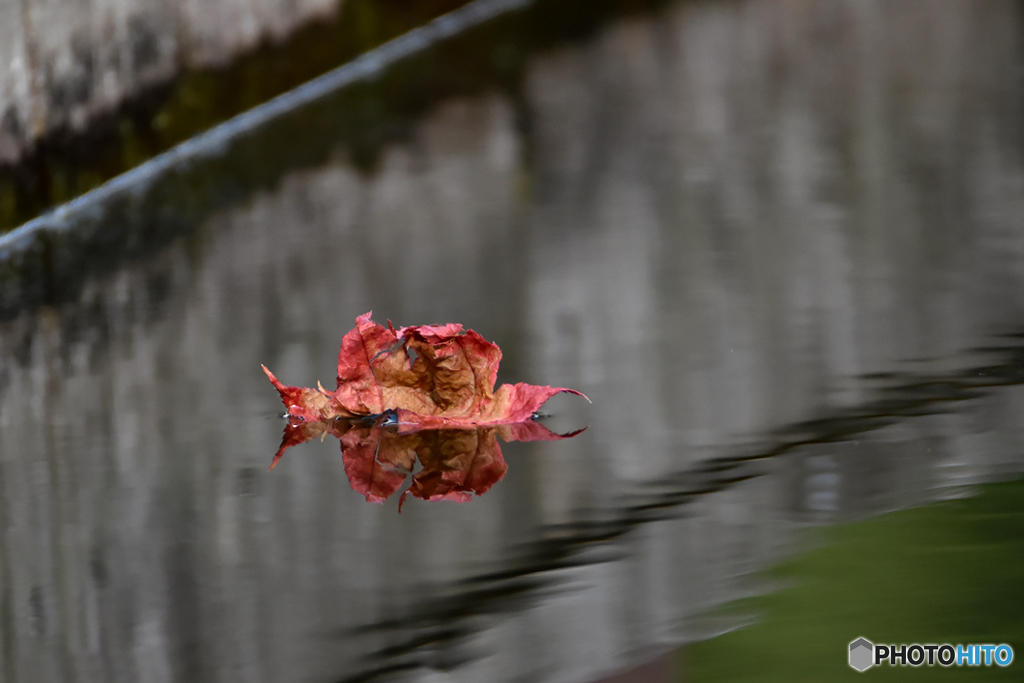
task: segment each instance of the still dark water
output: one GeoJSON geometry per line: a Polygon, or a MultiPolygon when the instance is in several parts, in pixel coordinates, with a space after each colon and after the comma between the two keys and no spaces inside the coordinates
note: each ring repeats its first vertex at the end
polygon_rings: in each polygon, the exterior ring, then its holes
{"type": "Polygon", "coordinates": [[[193,231],[145,258],[88,280],[72,302],[26,312],[0,325],[0,679],[7,681],[593,681],[653,660],[679,645],[731,627],[700,616],[716,606],[767,588],[756,573],[805,546],[802,530],[968,493],[971,485],[1024,472],[1024,359],[1009,334],[1024,328],[1024,151],[1022,19],[1018,3],[742,1],[676,3],[620,19],[530,57],[514,98],[500,87],[439,100],[367,168],[341,146],[325,163],[285,173],[273,186],[204,218],[193,231]],[[499,343],[505,355],[499,380],[576,387],[594,402],[559,396],[548,405],[553,429],[590,428],[570,441],[504,444],[507,475],[473,502],[368,502],[348,484],[337,440],[309,441],[266,472],[281,437],[280,402],[259,364],[291,385],[332,385],[338,346],[356,316],[369,310],[399,325],[458,322],[499,343]]]}

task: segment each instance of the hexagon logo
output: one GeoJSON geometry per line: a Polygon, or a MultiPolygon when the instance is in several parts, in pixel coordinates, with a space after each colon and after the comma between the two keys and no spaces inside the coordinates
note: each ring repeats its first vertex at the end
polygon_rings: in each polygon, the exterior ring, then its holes
{"type": "Polygon", "coordinates": [[[857,671],[862,672],[869,668],[873,665],[873,651],[874,647],[873,643],[862,637],[861,637],[849,643],[849,665],[857,671]]]}

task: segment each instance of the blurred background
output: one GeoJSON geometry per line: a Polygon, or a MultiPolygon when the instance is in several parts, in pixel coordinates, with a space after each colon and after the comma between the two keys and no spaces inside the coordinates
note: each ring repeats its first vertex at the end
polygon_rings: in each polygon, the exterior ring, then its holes
{"type": "MultiPolygon", "coordinates": [[[[830,680],[858,674],[846,664],[848,643],[861,636],[877,643],[1006,643],[1024,652],[1024,194],[1024,6],[1009,0],[474,0],[179,0],[0,0],[0,382],[0,681],[345,681],[560,682],[830,680]],[[332,387],[340,338],[369,310],[400,325],[458,322],[498,343],[505,354],[498,380],[574,387],[594,402],[559,395],[545,407],[553,430],[589,429],[570,441],[502,444],[508,474],[471,502],[368,502],[350,486],[336,440],[303,444],[267,472],[284,426],[279,398],[259,367],[267,364],[285,384],[332,387]]],[[[1005,668],[880,667],[864,676],[1022,678],[1019,661],[1005,668]]]]}

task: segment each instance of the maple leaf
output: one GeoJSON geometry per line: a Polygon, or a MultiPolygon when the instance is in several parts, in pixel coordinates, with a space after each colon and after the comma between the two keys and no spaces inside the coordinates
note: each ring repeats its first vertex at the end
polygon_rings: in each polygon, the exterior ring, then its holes
{"type": "Polygon", "coordinates": [[[497,438],[507,441],[553,440],[573,437],[582,430],[562,435],[553,433],[533,419],[541,405],[557,392],[584,395],[572,389],[518,383],[495,387],[501,356],[499,347],[457,324],[415,326],[398,329],[378,325],[368,312],[356,319],[356,327],[344,336],[338,358],[337,389],[331,393],[319,385],[316,389],[283,385],[265,365],[264,371],[280,394],[289,418],[270,469],[275,467],[286,450],[311,439],[330,435],[340,440],[345,471],[352,487],[371,502],[381,502],[396,492],[411,473],[410,487],[400,497],[399,512],[407,494],[426,500],[465,501],[482,494],[503,477],[507,469],[497,438]],[[417,461],[423,467],[413,474],[417,461]]]}
{"type": "Polygon", "coordinates": [[[343,337],[338,359],[336,391],[285,386],[264,366],[264,371],[280,394],[291,419],[314,421],[356,417],[375,417],[390,413],[402,424],[418,428],[457,428],[519,423],[531,420],[542,404],[555,394],[563,392],[584,395],[572,389],[521,383],[495,386],[501,355],[500,347],[458,324],[411,326],[397,330],[374,323],[369,312],[356,318],[356,327],[343,337]]]}

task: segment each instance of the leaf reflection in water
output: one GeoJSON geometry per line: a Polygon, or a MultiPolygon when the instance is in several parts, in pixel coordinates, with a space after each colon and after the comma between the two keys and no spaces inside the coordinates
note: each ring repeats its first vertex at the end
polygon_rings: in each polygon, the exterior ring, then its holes
{"type": "Polygon", "coordinates": [[[508,466],[500,449],[498,437],[505,441],[551,441],[572,438],[586,429],[557,435],[535,420],[471,429],[424,429],[388,423],[382,418],[375,421],[339,419],[309,422],[291,418],[285,427],[280,446],[269,469],[276,467],[285,451],[312,439],[332,436],[340,440],[345,472],[353,489],[363,495],[368,502],[382,502],[397,492],[411,474],[411,483],[400,497],[399,512],[407,494],[428,501],[445,500],[464,502],[471,500],[472,494],[481,495],[503,478],[508,466]],[[417,460],[422,467],[416,472],[417,460]]]}

